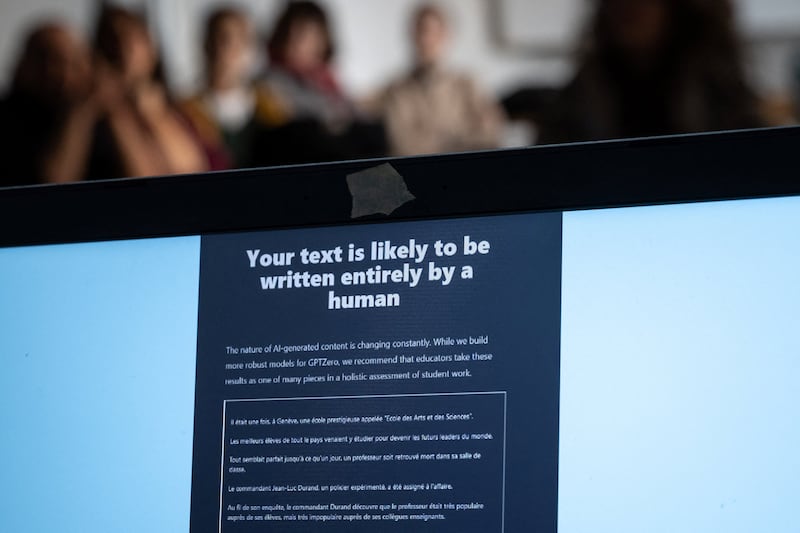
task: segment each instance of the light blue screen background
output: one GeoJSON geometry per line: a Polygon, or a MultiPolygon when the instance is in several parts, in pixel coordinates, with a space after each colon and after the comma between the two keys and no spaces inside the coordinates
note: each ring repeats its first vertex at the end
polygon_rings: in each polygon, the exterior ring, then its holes
{"type": "Polygon", "coordinates": [[[800,202],[797,198],[567,213],[564,217],[563,317],[560,422],[559,532],[797,532],[800,503],[800,202]]]}
{"type": "Polygon", "coordinates": [[[186,532],[189,524],[200,239],[196,237],[8,249],[0,249],[0,481],[0,531],[26,533],[186,532]]]}

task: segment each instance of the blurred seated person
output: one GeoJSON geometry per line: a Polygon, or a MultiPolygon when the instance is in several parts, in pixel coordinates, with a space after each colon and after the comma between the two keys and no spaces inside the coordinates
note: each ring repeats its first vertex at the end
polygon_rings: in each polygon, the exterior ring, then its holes
{"type": "Polygon", "coordinates": [[[417,9],[412,20],[412,31],[414,54],[414,66],[408,74],[390,85],[378,99],[377,106],[385,118],[391,150],[394,155],[409,155],[495,148],[500,145],[503,132],[504,116],[498,104],[481,91],[475,82],[466,75],[451,71],[443,64],[449,37],[448,20],[443,10],[433,5],[423,5],[417,9]]]}
{"type": "Polygon", "coordinates": [[[223,147],[232,165],[238,169],[252,165],[253,143],[258,129],[280,126],[286,122],[288,113],[285,107],[265,84],[254,84],[252,78],[255,54],[255,34],[248,18],[243,11],[235,7],[222,7],[212,12],[207,19],[204,42],[205,76],[205,85],[202,91],[182,104],[182,109],[206,143],[223,147]]]}
{"type": "Polygon", "coordinates": [[[286,8],[279,17],[268,41],[268,52],[270,64],[265,76],[265,81],[287,104],[292,118],[316,118],[334,129],[344,126],[353,118],[354,108],[343,92],[331,65],[334,55],[334,47],[332,33],[326,12],[313,1],[294,1],[288,3],[286,8]]]}
{"type": "Polygon", "coordinates": [[[88,49],[78,36],[65,25],[55,22],[41,25],[33,29],[26,39],[14,73],[10,91],[0,104],[0,141],[4,153],[0,161],[0,185],[20,185],[67,182],[82,179],[86,171],[96,114],[91,98],[91,73],[88,49]]]}
{"type": "Polygon", "coordinates": [[[105,6],[101,13],[95,37],[96,75],[103,112],[96,137],[96,148],[90,171],[90,179],[148,176],[201,172],[209,169],[209,158],[197,135],[172,103],[159,68],[159,59],[155,44],[142,17],[124,8],[105,6]]]}
{"type": "Polygon", "coordinates": [[[757,127],[762,123],[756,97],[746,81],[743,69],[741,46],[736,32],[734,7],[731,0],[598,0],[597,8],[575,78],[564,90],[552,113],[540,126],[540,142],[561,142],[647,136],[757,127]]]}
{"type": "Polygon", "coordinates": [[[800,48],[795,55],[793,69],[793,81],[792,85],[794,100],[794,115],[795,121],[800,121],[800,48]]]}
{"type": "Polygon", "coordinates": [[[291,1],[278,19],[268,42],[270,65],[262,81],[286,104],[290,122],[286,126],[262,131],[257,144],[255,164],[262,165],[315,162],[380,156],[386,153],[385,133],[381,124],[370,122],[359,116],[353,104],[343,91],[331,66],[334,50],[332,34],[327,15],[319,5],[310,1],[291,1]]]}

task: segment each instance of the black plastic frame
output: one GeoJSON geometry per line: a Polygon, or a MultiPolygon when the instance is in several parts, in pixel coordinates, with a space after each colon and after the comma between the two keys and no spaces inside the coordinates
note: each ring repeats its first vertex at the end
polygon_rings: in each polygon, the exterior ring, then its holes
{"type": "Polygon", "coordinates": [[[800,127],[579,144],[411,158],[358,161],[157,178],[121,180],[0,190],[0,246],[43,244],[184,235],[349,223],[352,199],[345,180],[349,174],[388,162],[402,175],[416,199],[388,217],[376,216],[365,220],[393,220],[629,206],[794,195],[800,194],[800,127]]]}

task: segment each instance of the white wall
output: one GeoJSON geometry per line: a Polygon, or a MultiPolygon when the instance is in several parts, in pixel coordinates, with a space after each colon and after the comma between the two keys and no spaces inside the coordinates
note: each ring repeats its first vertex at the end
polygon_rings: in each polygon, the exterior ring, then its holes
{"type": "Polygon", "coordinates": [[[796,0],[734,0],[738,5],[743,24],[749,33],[770,32],[800,32],[800,1],[796,0]]]}
{"type": "MultiPolygon", "coordinates": [[[[570,28],[562,22],[579,11],[576,6],[588,5],[588,0],[439,0],[452,15],[455,32],[452,57],[454,64],[473,73],[495,92],[502,93],[526,82],[558,86],[570,76],[569,49],[558,55],[546,56],[514,52],[498,47],[493,40],[489,24],[490,3],[505,2],[514,20],[525,22],[511,25],[514,35],[524,43],[527,28],[533,36],[559,37],[553,28],[570,28]]],[[[419,0],[320,0],[331,12],[339,43],[338,69],[344,85],[355,95],[366,95],[403,70],[408,62],[408,18],[419,0]]],[[[210,9],[226,0],[123,0],[128,4],[148,5],[156,20],[170,74],[176,88],[183,92],[192,90],[200,76],[200,42],[203,19],[210,9]]],[[[4,86],[17,53],[21,31],[39,17],[54,15],[62,18],[85,31],[93,22],[93,8],[99,0],[0,0],[0,87],[4,86]]],[[[750,32],[771,31],[800,33],[800,0],[738,0],[742,7],[744,25],[750,32]]],[[[770,91],[786,91],[790,82],[789,63],[796,42],[784,40],[779,46],[761,42],[754,50],[752,70],[759,86],[770,91]]],[[[267,32],[284,0],[230,0],[245,7],[253,14],[260,31],[267,32]]]]}

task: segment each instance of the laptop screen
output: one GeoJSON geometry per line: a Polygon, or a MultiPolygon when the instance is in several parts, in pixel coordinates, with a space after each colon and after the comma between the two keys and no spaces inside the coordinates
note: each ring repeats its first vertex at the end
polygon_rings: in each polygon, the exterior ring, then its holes
{"type": "Polygon", "coordinates": [[[390,531],[485,532],[794,531],[800,467],[799,337],[800,197],[574,211],[537,212],[55,245],[0,248],[0,353],[4,359],[0,380],[0,465],[5,483],[0,500],[0,529],[5,531],[120,532],[390,531]]]}

